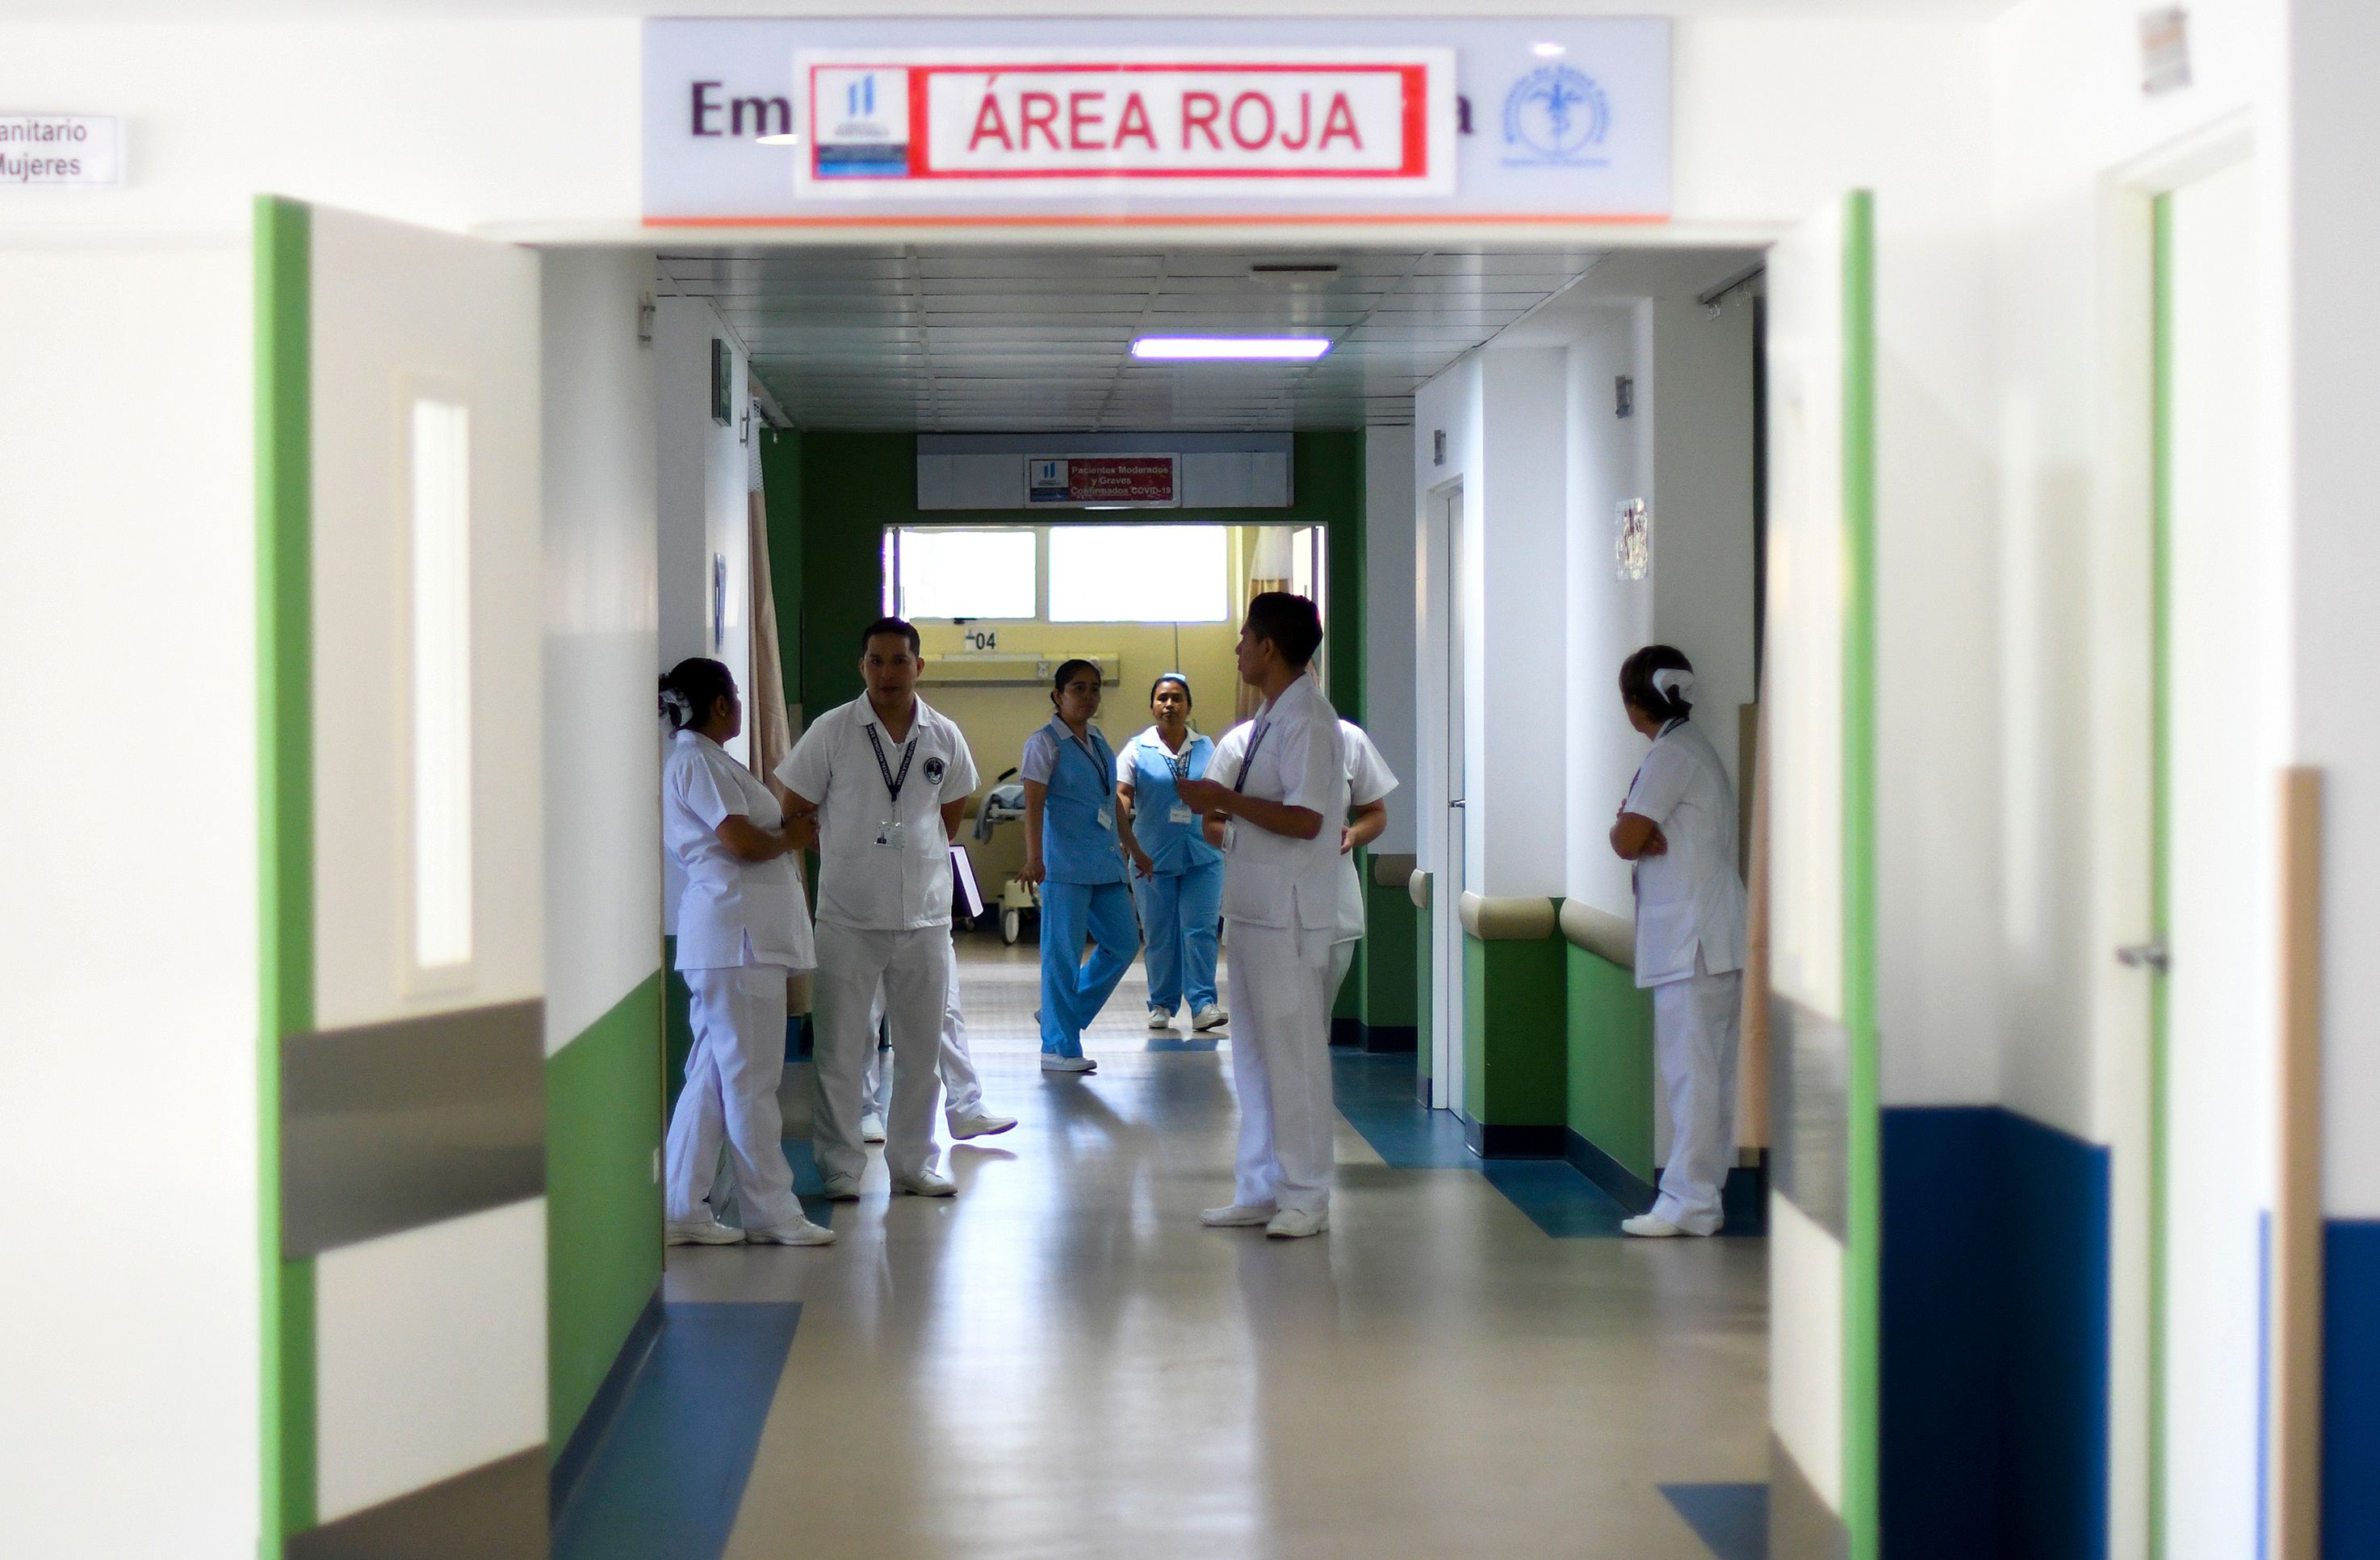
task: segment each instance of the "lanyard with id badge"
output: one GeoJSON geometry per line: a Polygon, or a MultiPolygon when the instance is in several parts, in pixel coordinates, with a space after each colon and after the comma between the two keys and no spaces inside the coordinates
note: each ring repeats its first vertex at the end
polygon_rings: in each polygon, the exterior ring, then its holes
{"type": "MultiPolygon", "coordinates": [[[[1195,747],[1195,738],[1187,738],[1184,744],[1184,750],[1177,755],[1166,751],[1163,756],[1176,784],[1189,778],[1189,769],[1195,747]]],[[[1196,821],[1196,815],[1192,808],[1177,798],[1168,813],[1170,823],[1176,825],[1192,825],[1196,821]]]]}
{"type": "Polygon", "coordinates": [[[871,725],[866,728],[880,771],[889,794],[890,815],[875,832],[872,842],[875,846],[898,852],[905,847],[905,824],[899,816],[899,802],[919,738],[915,733],[904,747],[902,762],[896,774],[888,762],[877,728],[871,725]]]}
{"type": "Polygon", "coordinates": [[[1079,750],[1097,774],[1100,785],[1102,799],[1096,810],[1098,825],[1104,831],[1113,833],[1115,826],[1115,816],[1112,798],[1113,774],[1111,767],[1102,764],[1087,738],[1070,735],[1070,744],[1079,750]]]}
{"type": "MultiPolygon", "coordinates": [[[[1257,725],[1245,751],[1243,755],[1232,786],[1234,794],[1245,795],[1252,766],[1271,723],[1260,720],[1257,725]]],[[[1223,848],[1228,852],[1235,842],[1238,820],[1234,818],[1225,821],[1223,848]]]]}

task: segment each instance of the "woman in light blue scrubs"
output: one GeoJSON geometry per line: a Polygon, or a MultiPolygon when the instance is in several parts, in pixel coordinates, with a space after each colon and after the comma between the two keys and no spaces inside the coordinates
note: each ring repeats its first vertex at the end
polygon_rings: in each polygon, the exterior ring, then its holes
{"type": "Polygon", "coordinates": [[[1217,993],[1218,932],[1223,873],[1223,853],[1205,840],[1197,817],[1177,796],[1176,780],[1204,778],[1214,755],[1214,742],[1188,726],[1193,701],[1187,678],[1171,671],[1155,681],[1149,697],[1155,724],[1130,741],[1119,758],[1117,774],[1123,817],[1152,864],[1135,884],[1146,936],[1150,1030],[1168,1030],[1177,1010],[1187,1010],[1195,1030],[1209,1030],[1227,1021],[1217,993]]]}
{"type": "Polygon", "coordinates": [[[1101,676],[1094,663],[1075,658],[1061,664],[1052,679],[1053,717],[1024,745],[1019,772],[1025,788],[1026,860],[1020,878],[1041,886],[1040,928],[1042,1069],[1050,1072],[1088,1073],[1097,1066],[1081,1052],[1080,1032],[1093,1021],[1138,952],[1139,938],[1128,880],[1127,859],[1146,873],[1151,867],[1116,804],[1116,754],[1092,723],[1100,702],[1101,676]],[[1086,939],[1093,945],[1091,957],[1084,959],[1086,939]]]}

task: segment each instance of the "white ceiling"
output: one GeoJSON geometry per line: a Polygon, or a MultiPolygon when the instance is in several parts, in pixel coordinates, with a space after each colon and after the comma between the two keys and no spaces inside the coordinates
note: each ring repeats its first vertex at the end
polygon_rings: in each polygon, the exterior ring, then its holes
{"type": "Polygon", "coordinates": [[[756,372],[793,422],[806,428],[965,431],[1343,428],[1410,420],[1414,388],[1584,276],[1603,256],[1578,248],[1305,250],[877,248],[669,251],[659,257],[662,292],[711,297],[751,351],[756,372]],[[1330,337],[1332,351],[1313,364],[1135,363],[1128,344],[1144,334],[1278,334],[1330,337]],[[1335,267],[1327,271],[1257,271],[1282,265],[1335,267]]]}

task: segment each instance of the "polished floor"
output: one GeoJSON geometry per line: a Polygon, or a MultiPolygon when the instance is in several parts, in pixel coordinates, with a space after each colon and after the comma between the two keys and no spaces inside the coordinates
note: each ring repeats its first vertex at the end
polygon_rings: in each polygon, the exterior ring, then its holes
{"type": "Polygon", "coordinates": [[[1445,1118],[1409,1105],[1412,1058],[1344,1056],[1332,1233],[1296,1243],[1198,1225],[1199,1208],[1229,1200],[1232,1131],[1229,1045],[1192,1048],[1180,1030],[1152,1049],[1137,966],[1085,1046],[1101,1064],[1091,1078],[1041,1075],[1035,1061],[1033,949],[967,937],[964,990],[990,1107],[1023,1118],[1014,1133],[949,1151],[955,1200],[889,1200],[879,1157],[859,1202],[832,1206],[839,1244],[820,1250],[679,1248],[669,1254],[663,1350],[645,1371],[643,1424],[622,1426],[556,1536],[567,1556],[888,1557],[1349,1557],[1525,1554],[1641,1560],[1756,1554],[1766,1440],[1766,1241],[1560,1238],[1609,1233],[1608,1204],[1567,1166],[1542,1166],[1503,1187],[1474,1159],[1443,1152],[1445,1118]]]}

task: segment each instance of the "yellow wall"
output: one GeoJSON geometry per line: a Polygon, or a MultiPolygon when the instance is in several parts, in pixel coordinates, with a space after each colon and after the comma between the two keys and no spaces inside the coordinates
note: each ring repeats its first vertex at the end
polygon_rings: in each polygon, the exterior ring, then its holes
{"type": "MultiPolygon", "coordinates": [[[[1190,677],[1194,693],[1194,725],[1217,736],[1232,723],[1237,622],[1180,625],[1178,662],[1175,626],[1135,624],[1052,624],[1036,621],[976,626],[996,628],[1001,655],[1121,656],[1121,680],[1107,689],[1098,724],[1118,749],[1150,723],[1147,697],[1150,683],[1165,671],[1181,670],[1190,677]]],[[[1026,737],[1047,722],[1051,712],[1047,683],[984,685],[937,682],[934,673],[938,660],[964,658],[963,628],[947,621],[918,624],[927,663],[919,692],[928,703],[959,724],[967,739],[986,789],[1002,771],[1017,766],[1026,737]]],[[[1022,823],[998,828],[988,846],[964,835],[987,896],[1023,863],[1022,823]]]]}

